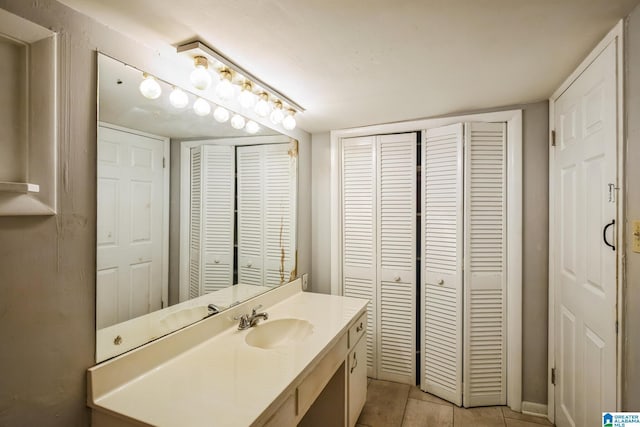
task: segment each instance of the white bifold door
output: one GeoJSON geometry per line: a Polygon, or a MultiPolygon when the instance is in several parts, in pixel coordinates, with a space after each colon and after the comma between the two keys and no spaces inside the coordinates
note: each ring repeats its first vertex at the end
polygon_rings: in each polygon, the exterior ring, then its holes
{"type": "Polygon", "coordinates": [[[416,246],[417,177],[416,172],[417,133],[351,138],[342,139],[342,227],[343,231],[342,258],[342,281],[344,295],[369,299],[367,335],[367,361],[369,377],[415,384],[416,348],[416,246]]]}
{"type": "Polygon", "coordinates": [[[213,145],[202,145],[191,149],[191,170],[190,179],[191,193],[190,208],[189,298],[197,297],[233,285],[234,247],[235,150],[233,146],[213,145]]]}
{"type": "Polygon", "coordinates": [[[506,204],[506,125],[502,123],[461,123],[448,126],[425,130],[422,142],[422,211],[422,273],[421,277],[422,321],[421,346],[422,359],[421,386],[423,390],[465,407],[506,404],[506,204]]]}
{"type": "Polygon", "coordinates": [[[237,186],[238,278],[238,283],[262,286],[277,286],[288,282],[296,277],[296,232],[295,228],[297,212],[297,153],[293,144],[286,143],[236,147],[237,155],[237,186]]]}

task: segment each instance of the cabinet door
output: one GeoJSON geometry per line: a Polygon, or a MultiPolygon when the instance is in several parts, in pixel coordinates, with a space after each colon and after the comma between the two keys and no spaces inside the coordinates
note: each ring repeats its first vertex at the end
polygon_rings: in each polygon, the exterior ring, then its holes
{"type": "Polygon", "coordinates": [[[349,354],[348,359],[348,427],[354,426],[365,404],[367,391],[367,367],[366,363],[367,357],[367,351],[366,340],[361,338],[349,354]]]}
{"type": "Polygon", "coordinates": [[[417,133],[412,133],[379,136],[377,148],[377,223],[377,245],[378,261],[377,272],[378,306],[377,318],[378,326],[378,378],[415,385],[416,345],[416,205],[416,173],[417,133]]]}
{"type": "Polygon", "coordinates": [[[363,137],[343,139],[342,166],[342,181],[343,261],[343,295],[367,299],[370,303],[367,308],[367,319],[366,338],[368,375],[376,378],[376,333],[377,329],[374,320],[377,305],[376,292],[376,271],[377,267],[376,238],[376,200],[375,137],[363,137]]]}
{"type": "Polygon", "coordinates": [[[463,235],[463,124],[456,124],[439,128],[429,129],[424,134],[422,148],[422,274],[422,341],[423,373],[421,381],[421,389],[461,406],[462,402],[462,314],[463,300],[462,277],[463,235]]]}

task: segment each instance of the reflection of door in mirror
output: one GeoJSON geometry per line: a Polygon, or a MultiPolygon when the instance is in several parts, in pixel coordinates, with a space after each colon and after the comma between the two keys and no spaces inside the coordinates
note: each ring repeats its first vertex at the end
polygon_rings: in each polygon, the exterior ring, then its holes
{"type": "Polygon", "coordinates": [[[166,138],[143,134],[123,128],[102,124],[98,128],[97,225],[97,329],[102,328],[131,319],[163,307],[168,285],[163,257],[167,244],[165,225],[165,205],[168,201],[167,170],[163,168],[164,158],[169,142],[166,138]]]}

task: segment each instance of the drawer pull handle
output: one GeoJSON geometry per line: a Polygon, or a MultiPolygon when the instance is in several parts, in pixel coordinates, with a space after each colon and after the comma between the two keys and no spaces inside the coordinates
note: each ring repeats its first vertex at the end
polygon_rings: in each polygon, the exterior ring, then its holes
{"type": "Polygon", "coordinates": [[[350,373],[353,373],[354,369],[357,367],[358,363],[358,362],[355,351],[354,353],[353,353],[354,357],[353,358],[354,362],[350,369],[350,373]]]}
{"type": "Polygon", "coordinates": [[[359,332],[363,330],[363,323],[361,322],[356,328],[356,332],[359,332]]]}
{"type": "Polygon", "coordinates": [[[438,284],[439,285],[444,285],[444,281],[445,280],[441,279],[437,282],[438,284]]]}

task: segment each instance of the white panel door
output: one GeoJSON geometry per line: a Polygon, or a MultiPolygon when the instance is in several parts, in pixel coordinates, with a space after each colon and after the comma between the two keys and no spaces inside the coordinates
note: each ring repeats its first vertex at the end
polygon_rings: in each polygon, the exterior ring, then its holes
{"type": "MultiPolygon", "coordinates": [[[[617,187],[616,152],[616,45],[612,42],[555,102],[555,116],[557,144],[553,151],[552,183],[555,183],[554,206],[553,252],[556,257],[554,280],[556,284],[555,323],[556,372],[555,421],[558,426],[601,426],[601,412],[616,410],[616,252],[603,241],[603,231],[616,217],[615,193],[610,196],[609,186],[617,187]]],[[[610,243],[615,244],[615,227],[609,227],[605,234],[610,243]]]]}
{"type": "Polygon", "coordinates": [[[201,239],[202,245],[201,257],[202,272],[201,295],[229,287],[233,284],[234,239],[235,167],[235,151],[233,146],[211,145],[202,145],[202,201],[201,205],[202,213],[201,239]]]}
{"type": "Polygon", "coordinates": [[[164,141],[127,132],[99,126],[98,131],[97,222],[97,302],[97,328],[101,328],[133,318],[161,308],[163,279],[163,223],[165,196],[163,164],[164,141]]]}
{"type": "Polygon", "coordinates": [[[423,135],[421,163],[422,167],[422,287],[422,325],[421,342],[423,363],[421,389],[461,406],[462,402],[462,353],[463,297],[462,274],[463,235],[463,124],[456,124],[439,128],[426,130],[423,135]]]}
{"type": "Polygon", "coordinates": [[[189,246],[189,299],[199,297],[201,294],[202,272],[201,267],[201,248],[202,226],[202,147],[196,147],[191,149],[190,170],[190,197],[189,246]]]}
{"type": "Polygon", "coordinates": [[[263,204],[264,200],[262,180],[264,175],[263,170],[263,164],[261,160],[262,150],[260,146],[245,146],[236,148],[237,158],[237,178],[238,194],[237,198],[238,266],[238,283],[259,286],[263,285],[264,272],[263,267],[263,229],[264,225],[263,204]]]}
{"type": "Polygon", "coordinates": [[[506,206],[506,123],[466,123],[464,130],[465,137],[464,216],[464,319],[463,406],[506,405],[506,206]]]}
{"type": "Polygon", "coordinates": [[[342,214],[343,246],[342,250],[343,264],[342,270],[343,278],[343,295],[368,299],[366,340],[367,352],[367,376],[377,378],[377,325],[374,321],[377,310],[376,281],[377,267],[376,235],[377,225],[375,137],[363,137],[342,139],[342,214]]]}
{"type": "Polygon", "coordinates": [[[416,349],[416,213],[416,191],[417,133],[377,136],[377,216],[378,220],[377,235],[377,248],[378,332],[377,350],[379,359],[377,378],[415,385],[416,349]]]}
{"type": "Polygon", "coordinates": [[[291,145],[287,144],[270,144],[261,146],[263,166],[263,202],[264,224],[264,277],[263,282],[265,286],[277,286],[287,283],[293,279],[292,273],[296,267],[296,235],[295,231],[296,217],[296,202],[295,195],[297,190],[296,173],[296,157],[290,153],[291,145]]]}

